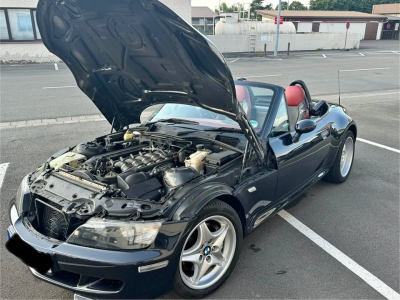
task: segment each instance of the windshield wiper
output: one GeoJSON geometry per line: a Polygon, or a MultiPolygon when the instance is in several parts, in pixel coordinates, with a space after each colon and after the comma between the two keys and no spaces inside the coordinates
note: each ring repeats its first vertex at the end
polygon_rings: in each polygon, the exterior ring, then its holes
{"type": "Polygon", "coordinates": [[[203,131],[220,131],[231,132],[235,132],[242,133],[243,132],[242,129],[237,128],[223,127],[217,127],[219,128],[206,129],[203,131]]]}
{"type": "Polygon", "coordinates": [[[195,121],[185,120],[186,119],[172,118],[168,118],[164,119],[161,119],[154,121],[144,123],[144,125],[151,125],[160,122],[166,122],[176,124],[187,124],[198,125],[199,123],[195,121]]]}

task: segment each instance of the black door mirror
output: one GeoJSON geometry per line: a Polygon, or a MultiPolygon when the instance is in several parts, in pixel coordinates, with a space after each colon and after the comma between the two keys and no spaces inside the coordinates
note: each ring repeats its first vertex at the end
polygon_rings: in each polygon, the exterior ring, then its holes
{"type": "Polygon", "coordinates": [[[293,139],[293,142],[297,142],[302,134],[311,132],[312,131],[316,128],[317,124],[314,120],[308,119],[307,119],[299,121],[295,126],[295,129],[296,133],[293,139]]]}
{"type": "Polygon", "coordinates": [[[296,133],[302,134],[311,132],[312,131],[316,128],[317,124],[314,120],[309,119],[305,119],[298,122],[295,126],[296,133]]]}

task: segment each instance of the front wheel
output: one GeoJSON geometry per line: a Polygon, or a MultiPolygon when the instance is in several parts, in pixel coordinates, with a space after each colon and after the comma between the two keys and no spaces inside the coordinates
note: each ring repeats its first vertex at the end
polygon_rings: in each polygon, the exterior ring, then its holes
{"type": "Polygon", "coordinates": [[[355,150],[355,139],[354,134],[350,131],[348,131],[345,136],[342,144],[339,149],[339,151],[330,171],[329,172],[326,177],[328,181],[336,183],[341,183],[345,181],[348,177],[352,168],[355,150]]]}
{"type": "Polygon", "coordinates": [[[215,291],[230,275],[233,271],[239,257],[243,235],[242,230],[242,225],[239,217],[234,209],[224,202],[217,200],[213,200],[204,207],[199,214],[197,223],[187,237],[180,256],[179,267],[176,275],[174,287],[175,292],[183,298],[202,298],[215,291]]]}

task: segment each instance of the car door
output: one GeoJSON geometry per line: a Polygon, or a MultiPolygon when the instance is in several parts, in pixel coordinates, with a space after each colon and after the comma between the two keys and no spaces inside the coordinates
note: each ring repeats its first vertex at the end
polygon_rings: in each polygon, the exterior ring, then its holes
{"type": "Polygon", "coordinates": [[[278,182],[275,195],[275,199],[279,199],[291,195],[300,189],[314,178],[321,174],[317,173],[327,165],[324,162],[329,150],[330,145],[329,140],[330,133],[329,126],[325,122],[321,122],[321,118],[316,119],[317,125],[316,129],[309,133],[302,134],[300,137],[295,139],[296,131],[290,131],[290,127],[288,113],[285,97],[283,93],[279,103],[279,108],[274,121],[270,134],[269,143],[276,157],[278,172],[278,182]]]}

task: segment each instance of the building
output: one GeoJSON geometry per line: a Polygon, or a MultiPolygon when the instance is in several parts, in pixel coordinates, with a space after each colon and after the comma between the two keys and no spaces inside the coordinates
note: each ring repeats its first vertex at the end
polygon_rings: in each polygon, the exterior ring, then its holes
{"type": "MultiPolygon", "coordinates": [[[[297,33],[310,33],[314,32],[335,33],[342,33],[346,32],[346,25],[347,21],[350,21],[349,33],[356,33],[361,35],[361,39],[372,40],[380,39],[380,32],[387,17],[382,15],[377,15],[351,11],[291,11],[283,10],[280,17],[284,17],[284,21],[293,22],[296,28],[297,33]]],[[[260,10],[256,12],[261,15],[264,21],[269,22],[273,22],[278,12],[273,10],[260,10]]]]}
{"type": "Polygon", "coordinates": [[[192,26],[202,33],[208,35],[213,35],[214,33],[215,23],[215,18],[219,17],[218,16],[218,15],[208,7],[204,6],[201,6],[197,7],[191,7],[191,22],[192,26]]]}
{"type": "Polygon", "coordinates": [[[378,14],[387,16],[387,21],[383,25],[381,39],[399,39],[399,34],[400,12],[400,3],[395,3],[391,4],[387,4],[375,5],[374,4],[372,12],[374,14],[378,14]]]}
{"type": "Polygon", "coordinates": [[[391,16],[400,17],[400,3],[395,3],[391,4],[385,4],[373,5],[372,14],[377,14],[391,16]]]}
{"type": "MultiPolygon", "coordinates": [[[[0,62],[55,62],[60,60],[49,52],[42,43],[40,33],[36,24],[36,7],[39,0],[1,0],[0,5],[0,41],[2,45],[0,51],[0,62]]],[[[173,10],[189,23],[191,22],[191,0],[159,0],[173,10]]]]}

